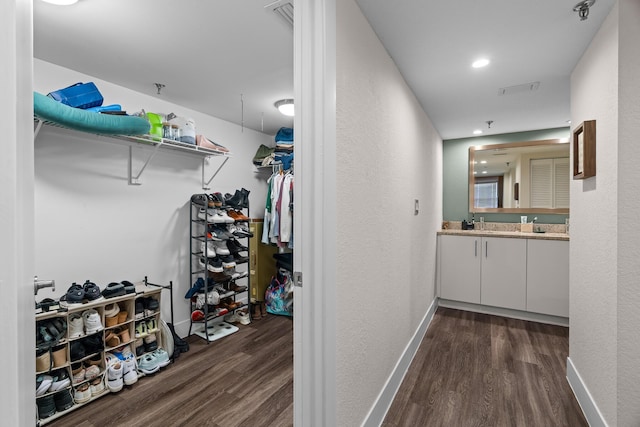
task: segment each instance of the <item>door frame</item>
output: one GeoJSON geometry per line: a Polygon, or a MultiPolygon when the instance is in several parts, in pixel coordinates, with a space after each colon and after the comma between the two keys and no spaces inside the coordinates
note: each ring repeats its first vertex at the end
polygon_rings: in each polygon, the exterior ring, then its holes
{"type": "Polygon", "coordinates": [[[0,53],[7,63],[0,70],[0,113],[3,118],[3,135],[0,139],[0,195],[0,290],[0,320],[3,330],[3,362],[7,368],[3,386],[8,392],[0,402],[0,408],[4,425],[34,425],[36,421],[34,377],[35,367],[35,336],[33,272],[34,266],[33,256],[35,239],[33,230],[34,220],[34,162],[32,70],[33,57],[32,0],[12,0],[0,3],[0,22],[5,36],[0,39],[0,53]]]}
{"type": "Polygon", "coordinates": [[[303,273],[302,286],[294,289],[294,426],[336,426],[336,327],[335,305],[336,251],[336,180],[336,0],[296,0],[294,12],[294,85],[296,108],[294,123],[296,134],[296,159],[294,165],[295,182],[294,233],[295,238],[294,271],[303,273]]]}

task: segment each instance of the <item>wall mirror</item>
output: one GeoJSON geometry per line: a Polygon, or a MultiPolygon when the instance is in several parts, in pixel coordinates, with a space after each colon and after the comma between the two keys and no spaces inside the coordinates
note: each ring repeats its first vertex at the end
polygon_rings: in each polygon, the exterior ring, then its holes
{"type": "Polygon", "coordinates": [[[553,139],[469,147],[469,212],[522,213],[542,213],[569,214],[569,185],[570,179],[569,146],[568,140],[553,139]]]}

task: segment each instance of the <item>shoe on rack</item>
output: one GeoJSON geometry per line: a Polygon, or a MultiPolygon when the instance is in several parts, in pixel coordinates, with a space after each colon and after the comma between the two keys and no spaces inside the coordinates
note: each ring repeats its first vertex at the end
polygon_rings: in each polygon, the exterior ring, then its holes
{"type": "Polygon", "coordinates": [[[98,365],[91,365],[85,369],[85,379],[88,380],[92,380],[98,377],[101,373],[100,369],[98,365]]]}
{"type": "Polygon", "coordinates": [[[86,355],[96,354],[104,349],[104,345],[103,338],[102,334],[95,334],[86,337],[79,341],[83,345],[85,349],[86,355]]]}
{"type": "Polygon", "coordinates": [[[215,221],[218,223],[223,223],[230,224],[236,222],[233,218],[229,216],[225,210],[218,210],[216,214],[218,217],[219,215],[219,221],[215,221]]]}
{"type": "Polygon", "coordinates": [[[228,215],[233,218],[237,222],[245,222],[250,221],[250,218],[242,213],[241,211],[237,210],[230,210],[229,212],[228,210],[228,215]]]}
{"type": "Polygon", "coordinates": [[[146,336],[147,334],[146,322],[145,321],[141,321],[136,323],[135,328],[135,337],[138,338],[142,338],[146,336]]]}
{"type": "Polygon", "coordinates": [[[67,355],[66,344],[61,345],[52,349],[53,367],[57,368],[61,367],[67,363],[67,355]]]}
{"type": "Polygon", "coordinates": [[[217,258],[208,258],[200,257],[198,262],[200,267],[214,273],[223,271],[222,262],[217,258]]]}
{"type": "Polygon", "coordinates": [[[101,394],[105,389],[104,380],[104,376],[101,376],[97,378],[90,382],[90,386],[91,396],[96,396],[101,394]]]}
{"type": "Polygon", "coordinates": [[[123,365],[120,360],[116,358],[110,361],[107,370],[107,386],[111,392],[117,392],[122,390],[124,384],[123,379],[123,365]]]}
{"type": "Polygon", "coordinates": [[[84,336],[84,323],[83,319],[81,315],[77,313],[73,313],[69,315],[69,339],[78,338],[84,336]]]}
{"type": "Polygon", "coordinates": [[[115,317],[117,322],[117,315],[119,314],[120,310],[120,306],[116,303],[110,303],[105,306],[104,309],[105,318],[111,318],[115,317]]]}
{"type": "Polygon", "coordinates": [[[84,322],[84,327],[87,335],[92,334],[99,331],[103,329],[101,321],[100,314],[94,309],[90,309],[83,311],[82,315],[84,322]]]}
{"type": "Polygon", "coordinates": [[[145,314],[144,305],[142,298],[138,298],[135,302],[135,320],[139,320],[143,319],[145,314]]]}
{"type": "Polygon", "coordinates": [[[215,247],[214,242],[210,240],[206,242],[201,242],[200,247],[200,249],[202,253],[205,257],[212,258],[216,256],[215,247]]]}
{"type": "Polygon", "coordinates": [[[74,405],[73,399],[71,393],[69,389],[65,389],[57,392],[53,395],[56,408],[57,412],[61,412],[70,408],[74,405]]]}
{"type": "Polygon", "coordinates": [[[141,358],[138,364],[138,369],[146,375],[152,374],[156,372],[160,369],[157,359],[152,353],[147,353],[141,358]]]}
{"type": "Polygon", "coordinates": [[[168,354],[167,351],[162,348],[159,348],[152,352],[152,354],[156,359],[157,364],[160,368],[165,367],[170,363],[170,359],[168,354]]]}
{"type": "Polygon", "coordinates": [[[120,345],[121,343],[120,339],[117,335],[112,329],[105,337],[105,344],[109,347],[116,347],[120,345]]]}
{"type": "Polygon", "coordinates": [[[249,208],[249,197],[250,191],[244,188],[243,187],[240,191],[240,192],[242,196],[241,206],[239,207],[247,209],[249,208]]]}
{"type": "Polygon", "coordinates": [[[72,362],[84,358],[86,355],[86,350],[82,342],[83,341],[73,341],[70,345],[70,357],[72,362]]]}
{"type": "Polygon", "coordinates": [[[202,321],[205,319],[205,315],[203,311],[199,309],[197,309],[193,311],[191,315],[191,320],[194,322],[202,321]]]}
{"type": "Polygon", "coordinates": [[[244,197],[240,190],[236,190],[233,196],[232,197],[229,193],[225,194],[225,204],[232,207],[237,209],[241,209],[243,206],[244,201],[244,197]]]}
{"type": "Polygon", "coordinates": [[[233,312],[225,316],[224,317],[224,321],[228,323],[237,323],[241,320],[238,317],[237,312],[233,312]]]}
{"type": "Polygon", "coordinates": [[[72,371],[72,382],[74,385],[83,382],[85,379],[85,370],[83,365],[81,362],[74,364],[71,365],[72,371]]]}
{"type": "Polygon", "coordinates": [[[122,364],[123,366],[123,380],[125,385],[131,385],[137,382],[138,378],[136,357],[132,354],[128,354],[122,364]]]}
{"type": "Polygon", "coordinates": [[[99,287],[94,283],[88,280],[86,280],[83,286],[84,293],[87,300],[92,301],[96,301],[102,299],[102,295],[99,287]]]}
{"type": "Polygon", "coordinates": [[[39,375],[36,379],[36,396],[40,396],[43,395],[49,391],[55,379],[50,375],[39,375]]]}
{"type": "Polygon", "coordinates": [[[121,283],[124,287],[125,291],[125,294],[134,294],[136,293],[135,286],[133,283],[125,280],[123,281],[121,281],[121,283]]]}
{"type": "Polygon", "coordinates": [[[79,404],[84,403],[90,400],[92,396],[89,383],[85,383],[75,388],[74,397],[75,403],[79,404]]]}
{"type": "Polygon", "coordinates": [[[111,298],[121,296],[126,294],[125,288],[123,284],[115,282],[110,282],[105,288],[102,292],[103,298],[111,298]]]}
{"type": "Polygon", "coordinates": [[[193,194],[191,197],[191,202],[198,205],[207,207],[209,199],[207,195],[208,194],[193,194]]]}
{"type": "Polygon", "coordinates": [[[60,305],[63,307],[70,307],[77,306],[82,304],[85,297],[84,287],[74,282],[68,289],[66,293],[60,299],[60,305]]]}
{"type": "MultiPolygon", "coordinates": [[[[143,299],[145,308],[145,310],[150,310],[148,311],[154,312],[159,309],[159,304],[158,300],[152,297],[147,297],[143,299]]],[[[148,312],[147,315],[149,315],[148,312]]]]}
{"type": "Polygon", "coordinates": [[[243,252],[248,252],[249,248],[248,247],[243,245],[237,240],[233,240],[226,243],[229,249],[232,253],[243,252]]]}
{"type": "Polygon", "coordinates": [[[117,331],[116,332],[116,333],[120,340],[120,342],[124,344],[129,342],[131,339],[128,325],[121,328],[121,330],[117,331]]]}
{"type": "Polygon", "coordinates": [[[147,352],[151,352],[155,351],[158,347],[158,345],[155,333],[151,333],[144,337],[144,341],[145,349],[147,352]]]}
{"type": "Polygon", "coordinates": [[[68,372],[66,368],[63,368],[53,372],[52,373],[53,380],[50,387],[48,391],[51,392],[58,391],[71,385],[71,379],[68,372]]]}
{"type": "Polygon", "coordinates": [[[221,241],[217,242],[212,242],[215,246],[216,253],[219,255],[230,255],[230,251],[227,246],[227,243],[224,241],[221,241]]]}
{"type": "Polygon", "coordinates": [[[209,273],[209,277],[212,279],[217,283],[223,283],[227,282],[232,279],[232,277],[224,272],[224,271],[220,272],[215,272],[209,273]]]}
{"type": "Polygon", "coordinates": [[[56,413],[56,407],[54,397],[54,395],[47,395],[36,400],[38,412],[38,419],[44,419],[50,417],[56,413]]]}
{"type": "Polygon", "coordinates": [[[197,215],[198,219],[205,221],[208,223],[214,223],[214,218],[216,214],[216,210],[215,209],[207,208],[200,208],[197,215]]]}
{"type": "Polygon", "coordinates": [[[228,240],[235,237],[230,233],[226,230],[226,224],[216,224],[209,227],[208,238],[214,241],[219,241],[228,240]]]}
{"type": "Polygon", "coordinates": [[[151,318],[146,321],[146,325],[147,333],[150,333],[157,332],[158,328],[157,326],[156,319],[155,318],[151,318]]]}
{"type": "Polygon", "coordinates": [[[236,264],[246,263],[249,261],[249,257],[247,256],[240,255],[239,253],[235,253],[233,254],[232,254],[236,264]]]}
{"type": "Polygon", "coordinates": [[[51,366],[51,355],[48,349],[43,349],[36,352],[36,371],[41,372],[50,370],[51,366]]]}
{"type": "Polygon", "coordinates": [[[223,268],[225,269],[234,268],[236,267],[236,263],[234,258],[230,255],[222,255],[219,257],[222,263],[223,268]]]}
{"type": "Polygon", "coordinates": [[[143,354],[144,354],[145,350],[143,338],[138,338],[135,342],[135,352],[137,358],[143,354]]]}

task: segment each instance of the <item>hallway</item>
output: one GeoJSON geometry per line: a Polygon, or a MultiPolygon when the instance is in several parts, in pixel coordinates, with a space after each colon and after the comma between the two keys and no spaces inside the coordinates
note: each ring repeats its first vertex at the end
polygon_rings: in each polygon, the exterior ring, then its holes
{"type": "Polygon", "coordinates": [[[383,423],[383,427],[428,426],[588,426],[565,378],[566,358],[568,354],[568,328],[439,307],[383,423]]]}

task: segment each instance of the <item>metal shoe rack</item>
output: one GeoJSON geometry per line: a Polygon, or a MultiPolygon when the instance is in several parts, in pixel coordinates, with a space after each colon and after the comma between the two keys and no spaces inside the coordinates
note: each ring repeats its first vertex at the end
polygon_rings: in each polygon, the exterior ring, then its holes
{"type": "MultiPolygon", "coordinates": [[[[201,247],[204,242],[205,249],[214,240],[208,237],[209,227],[222,224],[214,221],[210,209],[219,209],[224,211],[237,210],[249,218],[249,208],[248,201],[240,210],[225,204],[221,207],[207,208],[207,201],[205,196],[204,205],[195,202],[192,196],[190,206],[190,277],[192,286],[201,278],[205,284],[189,301],[191,313],[199,309],[204,313],[204,320],[195,320],[190,315],[190,322],[189,335],[193,334],[205,339],[208,343],[230,335],[238,331],[239,327],[224,321],[224,317],[241,308],[249,310],[250,280],[248,256],[246,261],[236,262],[235,272],[242,273],[242,277],[235,279],[215,280],[205,264],[203,268],[198,261],[202,258],[207,259],[207,255],[212,255],[203,252],[201,247]],[[239,305],[225,312],[222,305],[208,303],[207,293],[216,289],[224,288],[224,293],[218,292],[220,303],[224,299],[230,298],[239,305]],[[197,294],[204,295],[204,303],[200,309],[197,302],[197,294]],[[246,286],[244,290],[237,292],[233,290],[233,285],[246,286]],[[200,209],[204,209],[205,215],[199,217],[200,209]]],[[[250,244],[250,237],[237,237],[229,240],[244,240],[248,249],[250,244]]],[[[246,223],[248,229],[248,221],[235,221],[234,224],[246,223]]]]}

